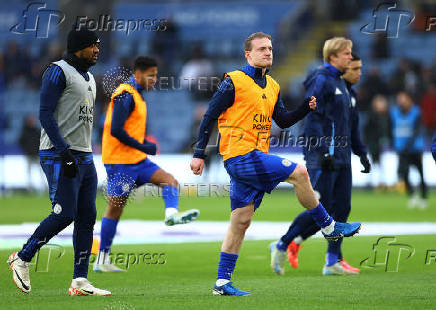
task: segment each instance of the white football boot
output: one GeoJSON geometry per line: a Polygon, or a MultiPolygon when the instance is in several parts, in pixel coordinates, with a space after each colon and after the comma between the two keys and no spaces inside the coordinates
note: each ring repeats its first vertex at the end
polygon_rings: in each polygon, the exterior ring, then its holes
{"type": "Polygon", "coordinates": [[[418,208],[421,210],[426,210],[428,206],[428,203],[426,199],[420,198],[418,201],[418,208]]]}
{"type": "Polygon", "coordinates": [[[31,289],[29,274],[29,262],[26,262],[20,259],[16,252],[14,252],[8,258],[7,262],[12,271],[13,275],[13,281],[16,285],[18,289],[25,293],[30,293],[31,289]]]}
{"type": "Polygon", "coordinates": [[[417,208],[419,204],[419,200],[420,200],[418,195],[417,194],[413,194],[412,197],[409,198],[408,205],[408,209],[413,209],[417,208]]]}
{"type": "Polygon", "coordinates": [[[112,292],[102,289],[96,288],[85,278],[77,278],[72,280],[72,283],[69,289],[68,294],[71,296],[75,295],[82,296],[86,296],[90,295],[95,296],[110,296],[112,292]]]}
{"type": "Polygon", "coordinates": [[[193,209],[181,212],[177,212],[171,215],[165,217],[165,225],[170,226],[176,225],[179,224],[186,224],[196,220],[199,216],[200,215],[200,211],[196,209],[193,209]]]}
{"type": "Polygon", "coordinates": [[[284,267],[286,258],[287,256],[287,251],[282,251],[277,248],[277,241],[270,243],[271,264],[271,267],[274,272],[279,275],[284,275],[285,271],[284,267]]]}
{"type": "Polygon", "coordinates": [[[322,272],[322,274],[326,276],[333,275],[345,275],[346,273],[344,269],[340,263],[338,262],[331,266],[328,266],[324,265],[322,272]]]}

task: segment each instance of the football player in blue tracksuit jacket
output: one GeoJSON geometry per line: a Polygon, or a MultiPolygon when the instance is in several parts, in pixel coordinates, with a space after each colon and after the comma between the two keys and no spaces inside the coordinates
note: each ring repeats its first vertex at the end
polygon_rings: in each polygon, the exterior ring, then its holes
{"type": "Polygon", "coordinates": [[[400,91],[397,95],[397,104],[392,107],[390,111],[390,118],[393,143],[393,147],[399,156],[398,172],[399,178],[405,182],[407,192],[410,197],[409,204],[409,208],[413,208],[418,207],[424,210],[427,206],[427,199],[428,191],[424,176],[422,157],[425,145],[424,136],[422,131],[421,118],[421,112],[419,107],[414,104],[410,95],[404,91],[400,91]],[[421,197],[414,195],[414,190],[409,180],[409,170],[410,166],[415,166],[419,173],[420,177],[420,183],[421,197]]]}
{"type": "Polygon", "coordinates": [[[436,133],[433,137],[432,142],[432,154],[435,161],[436,163],[436,133]]]}
{"type": "MultiPolygon", "coordinates": [[[[307,167],[312,185],[320,195],[320,201],[325,204],[335,220],[346,222],[350,213],[351,203],[352,176],[351,171],[351,152],[358,156],[364,168],[363,173],[369,173],[370,165],[367,155],[367,151],[360,138],[358,115],[356,105],[356,95],[351,86],[360,79],[361,60],[356,54],[351,55],[351,46],[337,52],[334,56],[323,57],[331,60],[309,73],[304,83],[306,91],[306,96],[315,96],[319,103],[317,110],[311,113],[306,119],[304,133],[306,140],[306,146],[304,152],[307,167]],[[346,82],[342,75],[345,70],[353,70],[349,73],[354,81],[346,82]]],[[[277,250],[285,252],[288,247],[288,260],[295,269],[298,264],[297,254],[301,243],[319,230],[314,224],[307,212],[302,212],[295,219],[287,232],[277,243],[277,250]]],[[[341,248],[342,239],[336,242],[329,242],[323,274],[327,275],[342,274],[358,274],[360,270],[349,265],[342,257],[341,248]]],[[[326,45],[323,50],[325,55],[326,45]]]]}

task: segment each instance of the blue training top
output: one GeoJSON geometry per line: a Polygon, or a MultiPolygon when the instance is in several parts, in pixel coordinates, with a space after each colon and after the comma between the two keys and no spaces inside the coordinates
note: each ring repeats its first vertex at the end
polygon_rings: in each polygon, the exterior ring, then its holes
{"type": "Polygon", "coordinates": [[[306,139],[303,152],[305,157],[307,167],[313,169],[321,169],[321,160],[324,154],[329,154],[333,156],[336,167],[347,167],[351,165],[351,152],[359,156],[366,155],[367,151],[361,140],[358,124],[359,120],[357,109],[355,103],[356,99],[354,91],[348,83],[341,77],[342,73],[335,67],[325,62],[325,63],[309,73],[304,83],[306,91],[305,96],[306,100],[312,96],[317,97],[317,109],[308,115],[305,123],[304,134],[306,139]]]}
{"type": "Polygon", "coordinates": [[[404,152],[409,153],[423,152],[424,148],[424,137],[421,131],[421,123],[420,110],[417,106],[413,106],[409,111],[403,112],[397,104],[390,109],[391,126],[393,141],[393,146],[396,151],[400,153],[404,152]]]}

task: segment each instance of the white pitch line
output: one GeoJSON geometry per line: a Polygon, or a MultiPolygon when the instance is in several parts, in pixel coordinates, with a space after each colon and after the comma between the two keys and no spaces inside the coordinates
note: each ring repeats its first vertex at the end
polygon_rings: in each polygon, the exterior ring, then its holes
{"type": "MultiPolygon", "coordinates": [[[[170,227],[164,225],[163,221],[127,220],[121,220],[118,225],[117,234],[114,240],[114,244],[142,244],[175,243],[202,242],[222,241],[229,222],[219,221],[200,221],[184,225],[178,225],[170,227]]],[[[363,224],[359,235],[366,236],[393,235],[436,234],[436,222],[370,222],[363,224]]],[[[16,225],[0,225],[0,249],[7,249],[21,247],[26,241],[28,237],[32,234],[39,223],[24,223],[16,225]]],[[[246,234],[246,240],[270,240],[277,239],[287,232],[290,222],[267,222],[259,221],[252,223],[246,234]]],[[[72,246],[72,239],[73,227],[71,224],[57,236],[52,239],[49,243],[65,246],[72,246]]],[[[97,222],[94,231],[94,236],[99,236],[100,230],[101,222],[97,222]]],[[[314,237],[321,237],[319,231],[314,237]]]]}

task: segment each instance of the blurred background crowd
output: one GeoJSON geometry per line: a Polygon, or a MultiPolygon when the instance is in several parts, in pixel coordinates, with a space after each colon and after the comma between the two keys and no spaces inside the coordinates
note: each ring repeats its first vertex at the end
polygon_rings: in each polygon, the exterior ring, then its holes
{"type": "MultiPolygon", "coordinates": [[[[98,0],[90,2],[82,1],[47,1],[47,6],[65,13],[65,20],[56,29],[51,29],[47,38],[37,38],[31,33],[17,34],[10,31],[11,26],[20,22],[28,1],[17,1],[0,8],[1,25],[0,76],[0,155],[26,154],[32,162],[37,162],[39,135],[39,90],[42,74],[50,62],[60,59],[64,51],[66,34],[79,15],[97,19],[95,12],[126,20],[142,18],[165,19],[165,31],[138,30],[127,35],[125,31],[101,31],[101,52],[98,65],[90,69],[97,81],[97,106],[95,110],[94,151],[99,154],[105,110],[110,100],[110,87],[104,81],[108,79],[117,80],[117,71],[128,71],[137,55],[149,55],[158,59],[160,80],[156,90],[144,95],[148,105],[148,134],[158,141],[161,153],[189,153],[199,124],[219,79],[226,72],[242,66],[245,62],[242,49],[244,39],[254,31],[272,33],[275,59],[271,74],[281,85],[281,94],[288,109],[292,109],[301,102],[303,93],[302,82],[308,70],[322,63],[321,49],[325,39],[334,36],[346,36],[354,41],[353,51],[362,57],[363,71],[361,82],[356,84],[361,131],[370,151],[373,162],[377,162],[383,152],[393,149],[394,136],[390,126],[390,110],[403,101],[420,109],[419,133],[424,140],[421,152],[428,150],[432,136],[436,129],[436,26],[426,32],[428,16],[436,16],[436,3],[430,0],[400,1],[398,6],[407,7],[415,17],[412,24],[400,18],[398,37],[392,37],[385,31],[363,34],[362,27],[374,21],[374,15],[384,21],[388,10],[386,6],[374,13],[380,1],[335,0],[287,1],[274,0],[232,1],[169,1],[98,0]]],[[[273,149],[274,152],[302,152],[298,147],[291,145],[273,149]]],[[[292,134],[299,135],[300,124],[291,129],[292,134]]]]}

